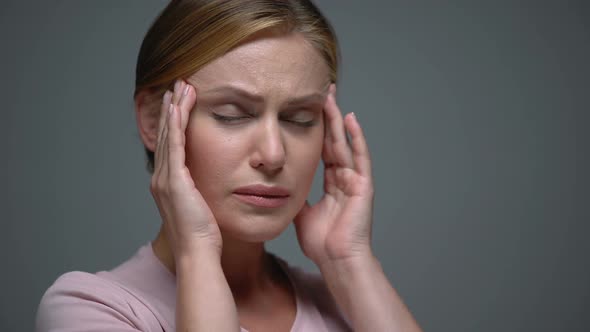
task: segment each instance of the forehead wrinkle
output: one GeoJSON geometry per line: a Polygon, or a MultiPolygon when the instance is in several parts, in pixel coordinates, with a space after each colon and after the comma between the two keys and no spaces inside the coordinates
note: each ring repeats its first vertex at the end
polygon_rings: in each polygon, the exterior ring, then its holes
{"type": "MultiPolygon", "coordinates": [[[[263,103],[265,100],[264,96],[249,91],[238,86],[226,85],[220,86],[203,91],[206,94],[214,94],[226,95],[231,94],[240,98],[244,98],[257,103],[263,103]]],[[[323,101],[326,96],[326,90],[321,90],[319,91],[313,91],[309,93],[299,95],[295,94],[296,96],[287,98],[284,102],[285,106],[299,105],[309,103],[315,104],[323,101]]]]}
{"type": "Polygon", "coordinates": [[[266,101],[281,104],[290,97],[306,95],[316,92],[326,94],[330,83],[328,66],[316,50],[304,38],[280,37],[282,38],[256,40],[242,45],[216,59],[193,75],[189,80],[204,88],[208,91],[212,88],[230,83],[249,92],[265,97],[266,101]]]}

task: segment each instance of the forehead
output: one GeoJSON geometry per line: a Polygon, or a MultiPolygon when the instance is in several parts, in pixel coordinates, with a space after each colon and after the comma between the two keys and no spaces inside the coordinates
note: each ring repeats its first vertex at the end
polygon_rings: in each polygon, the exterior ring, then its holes
{"type": "Polygon", "coordinates": [[[323,58],[319,54],[305,39],[302,35],[295,33],[276,35],[269,34],[257,36],[242,44],[207,65],[191,76],[187,81],[196,86],[198,92],[202,97],[208,91],[224,85],[230,84],[266,98],[286,98],[295,95],[316,92],[326,92],[329,85],[329,69],[323,58]]]}

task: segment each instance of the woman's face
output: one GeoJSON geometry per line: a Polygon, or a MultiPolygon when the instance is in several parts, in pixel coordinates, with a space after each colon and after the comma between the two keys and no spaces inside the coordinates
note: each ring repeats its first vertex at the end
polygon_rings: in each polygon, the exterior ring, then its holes
{"type": "Polygon", "coordinates": [[[241,45],[201,69],[187,80],[197,91],[196,105],[191,114],[186,135],[186,163],[199,190],[207,202],[224,234],[243,241],[258,242],[274,238],[284,230],[304,204],[321,156],[324,134],[323,109],[329,86],[329,70],[323,59],[299,34],[277,35],[266,34],[241,45]]]}

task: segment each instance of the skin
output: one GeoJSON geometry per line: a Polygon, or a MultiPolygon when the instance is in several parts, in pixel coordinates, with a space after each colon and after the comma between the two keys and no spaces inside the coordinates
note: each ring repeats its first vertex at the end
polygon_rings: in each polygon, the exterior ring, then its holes
{"type": "Polygon", "coordinates": [[[257,331],[289,331],[295,317],[294,293],[286,278],[264,251],[264,242],[277,236],[294,220],[301,249],[319,268],[336,302],[357,331],[420,331],[419,327],[385,276],[371,249],[371,235],[373,188],[369,151],[361,128],[353,113],[343,118],[335,101],[335,86],[328,81],[328,68],[320,55],[298,34],[274,34],[269,32],[260,34],[209,64],[184,81],[177,81],[175,88],[164,96],[160,112],[153,112],[141,93],[137,100],[138,125],[145,145],[155,151],[156,163],[150,188],[162,217],[163,225],[153,244],[155,255],[177,276],[177,331],[203,330],[238,331],[240,326],[257,331]],[[282,186],[291,192],[287,204],[279,208],[261,209],[239,202],[232,193],[237,187],[259,183],[282,186]],[[319,159],[325,162],[324,197],[311,207],[305,202],[319,159]],[[227,85],[259,96],[258,100],[249,100],[227,90],[227,85]],[[307,101],[292,105],[293,99],[305,96],[307,101]],[[352,136],[350,143],[346,140],[345,130],[352,136]],[[159,121],[152,118],[159,113],[159,121]]]}
{"type": "Polygon", "coordinates": [[[320,160],[322,141],[324,136],[322,110],[327,95],[328,79],[328,69],[320,57],[297,34],[285,39],[266,37],[245,44],[213,62],[188,79],[189,84],[200,88],[198,105],[192,113],[187,129],[186,162],[196,186],[213,212],[222,233],[236,241],[255,244],[259,248],[262,242],[277,237],[288,225],[303,205],[309,191],[315,170],[320,160]],[[286,206],[276,209],[257,209],[237,201],[231,192],[237,188],[249,184],[277,185],[289,190],[292,194],[286,206]],[[303,103],[289,105],[289,99],[313,96],[303,103]],[[261,100],[250,100],[233,89],[259,96],[261,100]]]}

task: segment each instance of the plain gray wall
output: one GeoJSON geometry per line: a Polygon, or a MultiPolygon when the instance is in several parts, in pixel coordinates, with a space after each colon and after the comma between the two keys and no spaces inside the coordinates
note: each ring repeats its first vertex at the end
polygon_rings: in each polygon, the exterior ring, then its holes
{"type": "MultiPolygon", "coordinates": [[[[587,1],[319,1],[319,5],[337,29],[344,61],[338,99],[344,112],[355,111],[366,131],[373,156],[376,193],[373,247],[390,278],[424,328],[430,331],[590,331],[590,266],[588,168],[588,133],[590,102],[590,8],[587,1]]],[[[165,2],[161,1],[3,1],[0,8],[2,121],[0,127],[5,148],[0,154],[3,180],[2,200],[2,253],[0,331],[32,331],[37,304],[44,291],[61,274],[69,270],[95,271],[112,268],[156,235],[160,221],[148,189],[149,176],[144,170],[144,157],[134,121],[132,97],[135,61],[143,35],[165,2]]],[[[291,228],[269,247],[294,264],[314,268],[301,254],[291,228]]],[[[317,182],[311,196],[320,197],[317,182]]]]}

